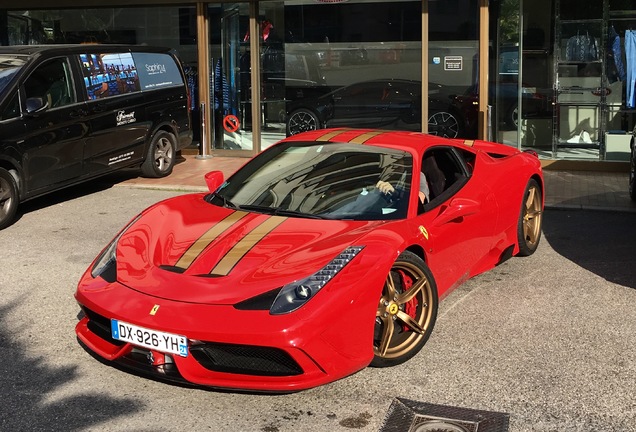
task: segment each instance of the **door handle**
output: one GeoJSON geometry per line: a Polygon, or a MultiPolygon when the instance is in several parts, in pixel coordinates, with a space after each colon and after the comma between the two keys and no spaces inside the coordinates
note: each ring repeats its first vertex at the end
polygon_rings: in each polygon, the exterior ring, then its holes
{"type": "Polygon", "coordinates": [[[88,114],[86,110],[82,109],[76,109],[78,110],[73,110],[69,112],[69,116],[73,118],[82,117],[86,116],[88,114]]]}
{"type": "Polygon", "coordinates": [[[98,113],[102,112],[106,110],[106,105],[104,104],[96,104],[92,106],[92,112],[98,113]]]}

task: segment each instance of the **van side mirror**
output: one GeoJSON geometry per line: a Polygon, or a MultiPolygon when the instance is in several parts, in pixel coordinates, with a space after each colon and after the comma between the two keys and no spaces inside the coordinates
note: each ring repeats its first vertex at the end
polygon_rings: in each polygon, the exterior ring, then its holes
{"type": "Polygon", "coordinates": [[[214,192],[223,184],[224,180],[224,176],[222,171],[212,171],[205,174],[204,178],[209,191],[214,192]]]}
{"type": "Polygon", "coordinates": [[[32,97],[26,99],[26,114],[33,115],[43,111],[48,108],[48,102],[44,98],[38,97],[32,97]]]}

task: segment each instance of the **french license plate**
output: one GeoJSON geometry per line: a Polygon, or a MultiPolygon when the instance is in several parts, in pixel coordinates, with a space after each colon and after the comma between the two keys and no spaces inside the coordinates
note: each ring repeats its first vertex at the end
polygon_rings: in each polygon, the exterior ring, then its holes
{"type": "Polygon", "coordinates": [[[154,330],[141,327],[114,319],[111,319],[111,330],[112,338],[139,346],[167,353],[175,354],[186,358],[188,354],[187,338],[183,336],[154,330]]]}

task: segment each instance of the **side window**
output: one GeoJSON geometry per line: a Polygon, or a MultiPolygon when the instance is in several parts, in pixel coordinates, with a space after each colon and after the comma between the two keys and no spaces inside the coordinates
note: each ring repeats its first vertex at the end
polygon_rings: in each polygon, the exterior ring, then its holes
{"type": "Polygon", "coordinates": [[[136,65],[130,53],[104,53],[102,54],[80,54],[80,60],[82,65],[84,84],[86,88],[88,99],[99,99],[139,91],[140,87],[136,65]]]}
{"type": "Polygon", "coordinates": [[[139,53],[135,52],[132,55],[138,70],[139,79],[142,91],[174,86],[182,86],[184,83],[179,67],[172,56],[168,54],[156,53],[139,53]]]}
{"type": "Polygon", "coordinates": [[[0,121],[5,120],[16,118],[20,115],[20,111],[19,100],[17,93],[15,93],[10,99],[8,103],[5,107],[0,114],[0,121]]]}
{"type": "Polygon", "coordinates": [[[467,171],[464,161],[460,160],[466,156],[459,151],[450,147],[434,147],[425,153],[422,163],[422,171],[426,178],[429,189],[429,204],[424,206],[424,210],[434,207],[447,199],[459,190],[468,179],[470,174],[467,171]]]}
{"type": "Polygon", "coordinates": [[[49,108],[56,108],[76,102],[70,66],[66,58],[57,58],[48,61],[39,66],[29,77],[25,82],[24,86],[25,94],[27,98],[37,97],[42,98],[48,103],[49,108]]]}

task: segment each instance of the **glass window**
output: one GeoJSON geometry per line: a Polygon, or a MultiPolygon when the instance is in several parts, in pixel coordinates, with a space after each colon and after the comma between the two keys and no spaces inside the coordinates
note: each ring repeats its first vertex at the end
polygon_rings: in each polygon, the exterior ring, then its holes
{"type": "Polygon", "coordinates": [[[342,218],[364,220],[387,219],[397,219],[406,217],[412,173],[412,157],[409,153],[374,146],[370,147],[340,143],[308,143],[295,142],[281,144],[257,156],[228,180],[218,193],[226,200],[220,199],[218,204],[236,206],[243,210],[306,217],[320,217],[330,219],[342,218]],[[383,194],[375,186],[381,180],[389,182],[396,189],[390,194],[383,194]]]}
{"type": "Polygon", "coordinates": [[[132,56],[137,66],[137,71],[142,90],[148,90],[171,86],[178,86],[183,84],[183,80],[179,69],[173,58],[169,54],[147,53],[133,53],[132,56]]]}
{"type": "Polygon", "coordinates": [[[25,64],[27,60],[27,56],[0,55],[0,91],[1,93],[9,83],[14,76],[18,73],[21,67],[25,64]]]}
{"type": "Polygon", "coordinates": [[[48,103],[49,108],[55,108],[76,102],[71,72],[67,58],[56,58],[48,61],[39,66],[28,78],[24,84],[25,94],[27,98],[41,98],[48,103]]]}
{"type": "Polygon", "coordinates": [[[84,82],[89,99],[98,99],[111,96],[115,96],[140,90],[140,86],[135,63],[130,53],[108,53],[106,54],[80,54],[80,60],[83,68],[84,82]]]}
{"type": "Polygon", "coordinates": [[[19,116],[20,114],[19,98],[16,92],[9,100],[6,106],[2,111],[0,117],[0,121],[15,118],[19,116]]]}
{"type": "Polygon", "coordinates": [[[559,11],[561,20],[599,19],[603,17],[603,1],[599,0],[590,0],[586,1],[574,0],[560,0],[560,9],[559,11]]]}

